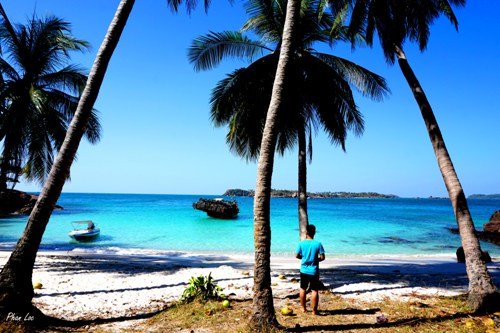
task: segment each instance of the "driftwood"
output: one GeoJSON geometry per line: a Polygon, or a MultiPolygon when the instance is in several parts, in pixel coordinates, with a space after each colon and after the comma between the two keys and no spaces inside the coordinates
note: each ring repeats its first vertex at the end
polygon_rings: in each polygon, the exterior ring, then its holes
{"type": "Polygon", "coordinates": [[[219,199],[206,199],[200,198],[197,202],[193,203],[193,208],[199,210],[206,212],[208,216],[216,218],[228,219],[235,218],[239,212],[239,209],[236,201],[230,201],[219,199]]]}

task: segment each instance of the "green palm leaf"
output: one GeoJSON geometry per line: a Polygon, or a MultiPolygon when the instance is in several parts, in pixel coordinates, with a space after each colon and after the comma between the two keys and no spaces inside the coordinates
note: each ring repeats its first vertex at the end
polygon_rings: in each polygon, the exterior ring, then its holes
{"type": "Polygon", "coordinates": [[[320,59],[331,67],[351,84],[357,88],[363,95],[379,101],[388,96],[390,90],[385,79],[363,67],[343,58],[323,53],[313,53],[313,55],[320,59]]]}
{"type": "Polygon", "coordinates": [[[192,43],[188,51],[188,56],[189,60],[197,71],[210,69],[216,66],[226,57],[246,58],[250,61],[257,55],[263,54],[264,51],[272,51],[263,44],[243,36],[240,32],[226,31],[219,33],[211,32],[207,35],[196,38],[192,43]]]}
{"type": "MultiPolygon", "coordinates": [[[[357,135],[362,134],[364,127],[363,118],[354,100],[350,85],[354,86],[364,95],[379,101],[389,93],[386,81],[376,74],[345,59],[314,51],[312,47],[317,43],[328,43],[332,46],[335,41],[349,39],[348,27],[343,25],[347,10],[352,5],[350,0],[340,1],[338,5],[330,6],[331,13],[324,12],[325,0],[303,0],[301,7],[296,58],[292,62],[291,78],[288,82],[288,92],[285,105],[278,115],[277,126],[277,151],[282,154],[297,144],[297,133],[305,128],[306,132],[309,136],[309,146],[307,150],[312,158],[312,133],[322,128],[328,135],[333,143],[345,148],[347,132],[351,130],[357,135]]],[[[237,69],[218,82],[212,91],[210,102],[210,114],[212,122],[217,126],[227,126],[228,130],[226,140],[231,151],[248,160],[254,160],[258,157],[264,124],[269,103],[277,64],[278,54],[272,51],[279,47],[284,21],[285,0],[252,0],[247,2],[245,9],[250,16],[241,31],[252,31],[260,38],[261,42],[250,41],[241,33],[228,32],[216,33],[212,32],[195,40],[189,50],[189,58],[197,70],[212,68],[228,56],[251,59],[264,51],[272,52],[253,62],[247,67],[237,69]]]]}
{"type": "Polygon", "coordinates": [[[418,43],[420,50],[424,50],[428,43],[430,32],[430,25],[441,15],[445,15],[457,30],[458,26],[458,21],[454,13],[452,5],[459,6],[465,6],[465,0],[400,0],[396,1],[378,0],[340,0],[346,3],[352,8],[349,26],[349,35],[354,42],[354,36],[358,34],[363,34],[368,45],[373,45],[374,35],[377,34],[387,60],[392,64],[395,60],[395,46],[401,48],[406,40],[418,43]]]}
{"type": "MultiPolygon", "coordinates": [[[[69,23],[52,16],[40,19],[34,16],[25,24],[12,25],[0,4],[0,42],[2,49],[0,60],[0,72],[2,79],[0,87],[0,133],[2,162],[0,164],[0,185],[5,185],[6,178],[18,179],[20,170],[25,170],[27,179],[42,183],[50,170],[53,158],[63,142],[67,129],[76,109],[79,96],[86,82],[87,78],[82,69],[75,65],[69,64],[71,51],[85,51],[89,43],[72,37],[69,23]],[[7,176],[13,170],[17,170],[13,176],[7,176]]],[[[101,129],[95,109],[90,118],[85,134],[90,143],[99,142],[101,129]]]]}

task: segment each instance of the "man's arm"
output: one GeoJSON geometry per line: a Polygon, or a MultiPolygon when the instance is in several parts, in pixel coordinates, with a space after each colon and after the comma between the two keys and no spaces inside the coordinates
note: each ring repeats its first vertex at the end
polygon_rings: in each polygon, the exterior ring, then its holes
{"type": "Polygon", "coordinates": [[[296,248],[295,255],[297,259],[302,259],[302,253],[301,244],[299,243],[296,248]]]}
{"type": "Polygon", "coordinates": [[[320,242],[319,255],[318,257],[319,261],[324,261],[325,259],[325,251],[321,243],[320,242]]]}

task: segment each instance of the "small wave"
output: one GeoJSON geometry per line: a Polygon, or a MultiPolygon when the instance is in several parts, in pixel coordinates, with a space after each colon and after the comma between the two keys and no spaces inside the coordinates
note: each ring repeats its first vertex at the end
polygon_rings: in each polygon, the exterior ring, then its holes
{"type": "Polygon", "coordinates": [[[81,253],[98,254],[107,254],[128,256],[133,255],[161,256],[178,256],[186,253],[184,252],[164,250],[149,249],[141,248],[132,248],[110,247],[76,247],[71,250],[71,252],[81,253]]]}

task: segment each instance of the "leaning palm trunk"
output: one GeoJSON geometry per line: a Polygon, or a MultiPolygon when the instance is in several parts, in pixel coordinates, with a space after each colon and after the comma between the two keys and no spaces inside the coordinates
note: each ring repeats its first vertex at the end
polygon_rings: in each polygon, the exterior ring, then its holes
{"type": "MultiPolygon", "coordinates": [[[[449,195],[457,222],[462,243],[465,255],[467,273],[469,280],[469,305],[471,309],[477,312],[491,310],[491,306],[495,306],[495,298],[499,296],[488,272],[485,262],[481,258],[481,250],[465,195],[453,165],[437,122],[429,102],[420,84],[408,62],[405,54],[401,48],[396,47],[396,53],[399,65],[409,85],[420,108],[422,116],[425,122],[441,173],[449,195]]],[[[497,301],[496,306],[500,306],[497,301]]]]}
{"type": "Polygon", "coordinates": [[[54,207],[61,193],[64,184],[69,174],[70,168],[85,130],[110,60],[114,50],[119,40],[133,6],[135,0],[122,0],[110,25],[104,40],[98,52],[84,90],[79,101],[77,109],[69,127],[63,144],[52,167],[49,175],[29,219],[23,234],[17,244],[8,261],[0,273],[0,311],[4,313],[12,311],[27,311],[31,309],[31,301],[33,297],[32,275],[35,259],[47,224],[54,207]]]}
{"type": "Polygon", "coordinates": [[[299,19],[300,0],[289,0],[287,6],[285,22],[279,60],[273,86],[271,99],[266,118],[261,145],[257,173],[256,187],[254,201],[254,241],[255,251],[253,299],[252,317],[250,325],[257,329],[272,325],[278,325],[274,309],[271,285],[270,264],[271,235],[270,220],[270,197],[275,148],[277,139],[276,130],[276,122],[278,114],[282,111],[286,92],[286,83],[289,78],[289,71],[293,55],[293,43],[296,26],[299,19]]]}
{"type": "Polygon", "coordinates": [[[308,224],[307,197],[307,172],[306,141],[305,129],[303,125],[298,132],[298,199],[299,228],[299,236],[301,240],[306,239],[306,228],[308,224]]]}

